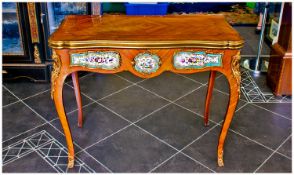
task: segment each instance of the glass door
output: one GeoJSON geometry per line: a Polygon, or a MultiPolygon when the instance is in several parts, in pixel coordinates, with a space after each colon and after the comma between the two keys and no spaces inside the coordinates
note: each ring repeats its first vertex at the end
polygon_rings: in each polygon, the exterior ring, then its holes
{"type": "Polygon", "coordinates": [[[3,63],[34,63],[34,56],[33,58],[34,51],[32,46],[32,42],[30,38],[31,36],[28,17],[27,12],[27,3],[3,2],[2,5],[2,49],[3,63]]]}
{"type": "Polygon", "coordinates": [[[88,3],[84,2],[48,2],[47,5],[48,12],[49,26],[49,32],[50,34],[54,32],[58,27],[66,15],[77,14],[83,14],[81,15],[91,14],[90,10],[88,3]]]}
{"type": "Polygon", "coordinates": [[[70,15],[83,15],[92,14],[91,5],[91,3],[83,2],[47,2],[45,3],[41,3],[41,19],[43,27],[44,34],[45,40],[46,60],[51,61],[51,50],[48,46],[48,39],[51,34],[56,30],[61,23],[65,16],[70,15]]]}
{"type": "Polygon", "coordinates": [[[3,55],[24,55],[23,39],[21,29],[20,31],[21,26],[20,22],[18,6],[17,3],[10,2],[6,2],[2,4],[2,16],[3,14],[2,23],[2,51],[3,55]]]}
{"type": "Polygon", "coordinates": [[[281,20],[280,20],[282,13],[283,7],[283,3],[277,2],[271,2],[270,4],[269,2],[268,13],[267,22],[268,24],[265,30],[265,36],[268,41],[272,44],[276,43],[278,38],[279,31],[281,20]]]}

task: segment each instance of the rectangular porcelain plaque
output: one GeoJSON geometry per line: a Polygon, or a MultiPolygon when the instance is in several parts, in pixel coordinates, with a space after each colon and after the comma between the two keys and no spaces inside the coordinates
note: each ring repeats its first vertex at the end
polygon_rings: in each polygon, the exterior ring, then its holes
{"type": "Polygon", "coordinates": [[[173,60],[174,67],[177,69],[199,69],[207,67],[221,67],[222,65],[222,54],[217,54],[213,53],[213,54],[210,53],[208,54],[203,51],[194,52],[192,51],[183,51],[175,54],[173,60]]]}
{"type": "Polygon", "coordinates": [[[71,54],[71,66],[81,66],[91,68],[98,68],[108,70],[112,70],[117,69],[120,65],[120,57],[119,53],[111,51],[99,51],[95,52],[93,51],[88,51],[90,52],[79,53],[75,53],[71,54]]]}

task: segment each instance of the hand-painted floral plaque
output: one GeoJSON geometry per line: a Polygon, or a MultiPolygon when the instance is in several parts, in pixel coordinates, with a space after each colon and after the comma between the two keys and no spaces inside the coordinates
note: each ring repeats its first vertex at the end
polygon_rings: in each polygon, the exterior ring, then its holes
{"type": "Polygon", "coordinates": [[[214,54],[203,52],[205,51],[192,52],[194,51],[182,51],[175,54],[173,60],[173,64],[176,69],[199,69],[209,67],[221,67],[222,65],[222,54],[220,54],[214,53],[214,54]]]}
{"type": "Polygon", "coordinates": [[[94,51],[88,51],[90,52],[80,53],[72,53],[71,56],[71,66],[82,66],[90,68],[98,68],[108,70],[112,70],[117,69],[120,65],[120,57],[119,53],[111,51],[100,51],[96,52],[94,51]]]}
{"type": "Polygon", "coordinates": [[[143,73],[150,74],[155,72],[159,69],[160,65],[160,59],[157,55],[148,53],[140,53],[134,58],[135,64],[134,66],[135,70],[141,73],[143,73]]]}

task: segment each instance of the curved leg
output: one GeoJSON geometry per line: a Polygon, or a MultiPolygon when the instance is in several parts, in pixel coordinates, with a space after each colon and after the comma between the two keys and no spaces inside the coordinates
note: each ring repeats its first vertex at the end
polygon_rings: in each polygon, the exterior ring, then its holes
{"type": "Polygon", "coordinates": [[[210,104],[213,91],[214,81],[215,81],[216,71],[210,71],[210,75],[209,80],[207,93],[206,98],[205,104],[204,119],[204,125],[207,126],[208,126],[208,122],[209,114],[210,104]]]}
{"type": "Polygon", "coordinates": [[[67,119],[64,108],[63,101],[63,87],[64,81],[66,77],[68,74],[63,72],[61,69],[61,61],[59,57],[56,53],[54,49],[53,52],[52,57],[54,61],[53,65],[53,69],[51,77],[51,98],[53,98],[58,115],[59,118],[66,138],[66,141],[68,149],[68,168],[72,168],[74,165],[74,148],[71,133],[67,119]]]}
{"type": "Polygon", "coordinates": [[[81,128],[83,123],[83,119],[82,106],[82,101],[80,91],[79,81],[78,78],[78,73],[76,72],[74,72],[70,75],[72,75],[72,79],[74,87],[75,95],[77,103],[78,111],[78,127],[80,127],[81,128]]]}
{"type": "Polygon", "coordinates": [[[223,152],[224,142],[227,135],[228,130],[234,114],[239,98],[240,92],[240,84],[241,78],[239,68],[239,63],[240,57],[238,53],[236,56],[234,56],[231,64],[232,70],[230,71],[226,74],[225,75],[229,83],[230,89],[230,94],[229,103],[227,108],[227,112],[223,124],[221,132],[219,139],[217,151],[218,161],[218,166],[224,166],[223,156],[223,152]]]}
{"type": "Polygon", "coordinates": [[[63,102],[62,93],[63,87],[63,83],[66,76],[67,75],[59,75],[55,82],[54,90],[54,94],[53,96],[57,112],[63,129],[65,134],[68,150],[68,168],[72,168],[74,164],[74,150],[72,138],[71,133],[67,119],[64,109],[63,102]]]}

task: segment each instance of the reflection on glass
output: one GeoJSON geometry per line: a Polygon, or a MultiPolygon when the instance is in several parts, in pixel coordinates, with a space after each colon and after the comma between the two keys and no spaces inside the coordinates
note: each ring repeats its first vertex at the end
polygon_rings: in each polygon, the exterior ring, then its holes
{"type": "Polygon", "coordinates": [[[50,30],[50,34],[56,30],[66,15],[75,14],[87,14],[87,3],[85,2],[81,3],[65,2],[48,2],[47,5],[48,10],[48,14],[50,30]]]}
{"type": "Polygon", "coordinates": [[[19,29],[19,21],[17,7],[16,3],[6,2],[2,4],[3,9],[2,13],[3,17],[2,28],[2,37],[3,35],[2,44],[2,51],[3,55],[23,55],[24,53],[22,43],[22,38],[20,34],[21,33],[19,29]]]}
{"type": "Polygon", "coordinates": [[[268,24],[270,24],[269,27],[266,28],[265,31],[267,37],[272,43],[273,44],[278,41],[279,25],[280,21],[281,11],[282,4],[278,2],[271,2],[273,3],[269,3],[268,16],[268,24]]]}

